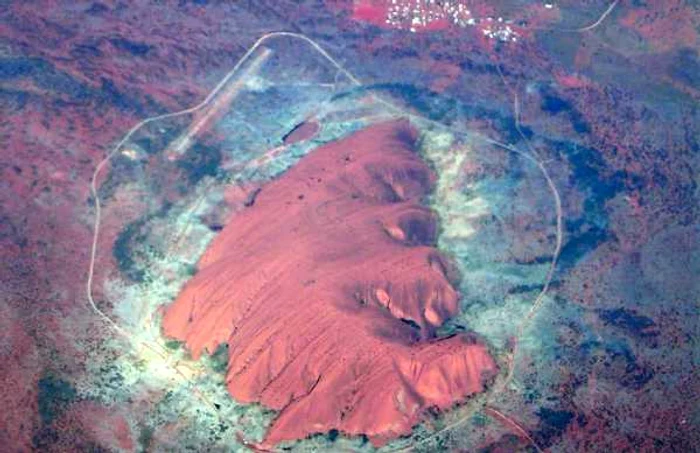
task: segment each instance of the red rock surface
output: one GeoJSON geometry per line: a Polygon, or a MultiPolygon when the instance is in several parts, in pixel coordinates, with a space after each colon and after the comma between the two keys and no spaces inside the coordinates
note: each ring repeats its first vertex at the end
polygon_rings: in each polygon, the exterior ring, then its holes
{"type": "Polygon", "coordinates": [[[376,446],[410,431],[426,408],[445,409],[483,389],[484,379],[497,369],[485,347],[462,335],[437,339],[434,330],[458,310],[458,295],[450,283],[455,278],[448,262],[433,246],[437,229],[435,214],[418,203],[431,189],[435,175],[412,149],[416,135],[406,122],[398,121],[372,126],[343,140],[315,150],[278,179],[263,187],[252,205],[229,222],[201,259],[199,271],[164,315],[164,334],[184,340],[195,357],[226,342],[229,346],[228,388],[234,399],[244,402],[259,402],[280,412],[267,433],[265,444],[269,445],[335,429],[351,435],[366,434],[376,446]]]}

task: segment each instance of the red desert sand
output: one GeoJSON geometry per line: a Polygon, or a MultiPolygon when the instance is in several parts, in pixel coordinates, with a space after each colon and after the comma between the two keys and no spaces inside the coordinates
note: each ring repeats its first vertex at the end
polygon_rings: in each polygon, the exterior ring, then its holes
{"type": "Polygon", "coordinates": [[[427,408],[445,409],[484,389],[484,380],[496,374],[496,365],[484,346],[465,334],[436,339],[435,329],[458,311],[458,294],[452,286],[455,276],[448,260],[435,248],[437,218],[419,202],[431,191],[435,176],[414,150],[416,134],[407,121],[393,121],[369,127],[347,138],[318,148],[279,178],[264,186],[250,206],[234,217],[212,243],[199,264],[199,269],[164,315],[164,334],[184,341],[196,359],[204,350],[210,353],[223,343],[229,344],[228,389],[237,402],[257,402],[280,412],[265,435],[264,446],[335,430],[351,435],[364,434],[377,446],[411,431],[427,408]]]}

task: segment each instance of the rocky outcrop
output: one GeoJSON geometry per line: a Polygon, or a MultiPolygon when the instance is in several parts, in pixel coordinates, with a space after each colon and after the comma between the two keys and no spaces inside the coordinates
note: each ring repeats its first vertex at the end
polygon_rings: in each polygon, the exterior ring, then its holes
{"type": "Polygon", "coordinates": [[[333,430],[352,435],[365,434],[376,446],[410,431],[427,408],[446,409],[483,389],[484,379],[495,372],[495,364],[484,346],[464,335],[436,339],[435,330],[458,311],[458,295],[452,285],[456,276],[448,261],[435,247],[437,216],[420,203],[432,188],[434,174],[413,149],[417,134],[405,121],[395,121],[369,127],[345,139],[316,149],[279,178],[263,187],[251,204],[226,225],[200,261],[199,270],[164,314],[164,334],[184,341],[195,357],[224,343],[229,344],[228,389],[236,401],[257,402],[280,412],[269,430],[264,443],[268,445],[333,430]]]}

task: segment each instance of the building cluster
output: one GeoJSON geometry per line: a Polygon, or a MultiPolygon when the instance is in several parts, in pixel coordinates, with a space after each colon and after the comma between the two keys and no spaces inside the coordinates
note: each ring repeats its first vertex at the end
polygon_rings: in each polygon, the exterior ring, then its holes
{"type": "Polygon", "coordinates": [[[391,0],[386,17],[386,24],[395,28],[407,29],[413,33],[429,27],[436,22],[443,21],[459,27],[468,27],[472,26],[479,27],[486,37],[502,41],[517,42],[518,34],[511,26],[512,21],[499,17],[476,17],[472,12],[463,2],[455,1],[425,0],[391,0]]]}

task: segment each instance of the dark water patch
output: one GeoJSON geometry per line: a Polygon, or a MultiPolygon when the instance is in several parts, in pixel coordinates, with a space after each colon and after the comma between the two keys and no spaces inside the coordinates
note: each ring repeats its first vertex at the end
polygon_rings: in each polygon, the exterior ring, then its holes
{"type": "Polygon", "coordinates": [[[145,425],[139,425],[138,429],[139,433],[137,440],[138,444],[142,447],[142,451],[149,451],[152,442],[154,438],[155,428],[145,425]]]}
{"type": "Polygon", "coordinates": [[[174,351],[181,349],[184,344],[182,341],[176,340],[166,340],[164,344],[166,348],[167,348],[174,351]]]}
{"type": "Polygon", "coordinates": [[[48,425],[65,410],[68,405],[75,401],[77,393],[74,387],[67,381],[51,376],[46,376],[38,381],[38,407],[41,420],[44,425],[48,425]]]}
{"type": "Polygon", "coordinates": [[[540,284],[534,284],[528,285],[522,284],[524,285],[517,285],[511,288],[508,292],[509,295],[518,294],[528,293],[536,291],[541,291],[544,285],[540,284]]]}
{"type": "MultiPolygon", "coordinates": [[[[54,93],[64,94],[73,102],[85,103],[90,100],[94,100],[133,114],[137,116],[145,116],[147,104],[150,112],[162,110],[152,98],[147,99],[146,104],[134,97],[128,96],[118,90],[112,81],[105,78],[100,79],[101,86],[97,89],[89,87],[66,73],[58,70],[52,64],[37,58],[0,58],[0,80],[14,80],[28,78],[32,80],[38,87],[54,93]]],[[[78,47],[78,52],[85,52],[94,54],[98,49],[87,46],[78,47]]]]}
{"type": "Polygon", "coordinates": [[[2,58],[0,61],[0,80],[12,80],[24,78],[31,78],[38,87],[51,91],[65,94],[76,100],[84,100],[90,97],[91,93],[90,89],[67,74],[61,71],[55,69],[53,65],[41,59],[35,58],[2,58]]]}
{"type": "Polygon", "coordinates": [[[420,56],[419,50],[415,47],[410,45],[406,45],[396,46],[391,44],[387,44],[375,48],[371,53],[372,56],[377,58],[378,61],[395,61],[407,58],[419,58],[420,56]]]}
{"type": "Polygon", "coordinates": [[[116,48],[122,51],[130,53],[131,55],[140,57],[145,56],[152,50],[152,46],[142,42],[137,42],[125,38],[119,37],[110,39],[109,42],[116,48]]]}
{"type": "Polygon", "coordinates": [[[100,80],[101,84],[100,88],[96,93],[99,100],[124,112],[132,113],[136,116],[145,116],[145,109],[143,103],[137,99],[122,93],[111,80],[102,77],[100,80]]]}
{"type": "MultiPolygon", "coordinates": [[[[558,264],[558,271],[564,271],[569,270],[574,267],[579,260],[584,256],[595,249],[609,238],[608,232],[604,229],[593,227],[583,232],[576,232],[567,235],[568,239],[562,247],[559,257],[558,264]]],[[[575,228],[567,228],[567,230],[575,231],[575,228]]]]}
{"type": "Polygon", "coordinates": [[[0,87],[0,104],[2,104],[6,114],[23,110],[27,104],[30,98],[30,94],[24,91],[18,90],[7,89],[0,87]]]}
{"type": "Polygon", "coordinates": [[[649,365],[639,362],[626,340],[617,338],[611,338],[604,344],[598,341],[589,341],[583,344],[577,349],[581,366],[596,369],[597,378],[608,381],[632,390],[640,390],[655,377],[654,371],[649,365]]]}
{"type": "Polygon", "coordinates": [[[582,134],[590,132],[590,128],[580,111],[573,106],[569,101],[562,98],[557,95],[552,88],[547,87],[541,90],[542,101],[540,106],[543,111],[553,115],[564,113],[568,114],[568,118],[573,128],[577,133],[582,134]]]}
{"type": "Polygon", "coordinates": [[[634,390],[639,390],[654,377],[654,371],[643,365],[638,363],[635,355],[632,351],[627,342],[622,341],[607,345],[605,348],[604,370],[600,376],[617,382],[624,387],[628,387],[634,390]]]}
{"type": "Polygon", "coordinates": [[[696,49],[686,48],[679,51],[670,69],[670,75],[675,79],[691,87],[696,87],[700,86],[700,61],[698,58],[698,53],[696,49]]]}
{"type": "Polygon", "coordinates": [[[2,58],[0,61],[0,79],[5,80],[10,80],[22,77],[30,77],[52,69],[52,66],[43,60],[36,58],[2,58]]]}
{"type": "Polygon", "coordinates": [[[536,413],[540,420],[540,424],[537,436],[543,445],[550,445],[553,439],[562,435],[574,418],[574,413],[563,410],[557,410],[541,407],[536,413]]]}
{"type": "Polygon", "coordinates": [[[119,234],[116,239],[113,248],[113,255],[117,263],[118,269],[130,279],[136,282],[143,282],[146,273],[141,269],[137,267],[137,265],[132,248],[134,242],[143,242],[146,238],[146,234],[143,230],[148,219],[144,218],[131,223],[124,228],[119,234]]]}
{"type": "Polygon", "coordinates": [[[604,323],[624,330],[633,335],[639,337],[650,337],[657,336],[659,332],[654,328],[656,325],[652,319],[645,316],[636,314],[635,310],[630,310],[622,308],[610,310],[598,310],[598,315],[604,323]]]}
{"type": "Polygon", "coordinates": [[[218,147],[205,145],[200,143],[196,143],[188,149],[184,155],[177,160],[177,165],[183,172],[189,184],[193,185],[197,183],[206,176],[215,176],[218,172],[222,159],[222,155],[221,151],[218,147]]]}
{"type": "Polygon", "coordinates": [[[634,390],[641,390],[646,384],[652,380],[655,374],[652,368],[648,366],[635,363],[632,363],[626,369],[626,373],[621,378],[619,382],[624,387],[628,387],[634,390]]]}
{"type": "Polygon", "coordinates": [[[631,180],[636,184],[640,182],[621,171],[611,173],[606,171],[607,165],[602,155],[599,151],[570,142],[549,141],[548,146],[565,156],[572,172],[568,183],[586,196],[583,206],[583,213],[579,218],[569,219],[565,222],[567,242],[563,245],[560,257],[560,270],[567,270],[574,266],[579,259],[606,241],[614,238],[608,230],[609,218],[606,208],[605,203],[627,188],[626,183],[631,180]]]}
{"type": "Polygon", "coordinates": [[[154,132],[147,135],[143,135],[134,141],[134,143],[144,150],[147,154],[152,155],[156,154],[165,150],[167,146],[174,142],[179,136],[182,133],[183,127],[169,127],[160,132],[154,132]]]}
{"type": "Polygon", "coordinates": [[[590,132],[590,127],[588,123],[584,118],[582,114],[577,110],[571,110],[569,118],[573,128],[577,133],[582,134],[586,134],[590,132]]]}
{"type": "Polygon", "coordinates": [[[572,107],[570,103],[562,98],[558,97],[549,90],[546,90],[542,95],[541,109],[544,111],[555,115],[559,113],[569,111],[572,107]]]}
{"type": "Polygon", "coordinates": [[[498,115],[498,124],[507,139],[508,143],[518,143],[522,138],[522,136],[529,140],[535,135],[533,131],[530,127],[520,124],[519,127],[513,116],[502,116],[498,115]]]}
{"type": "Polygon", "coordinates": [[[481,63],[468,58],[464,58],[454,63],[459,65],[460,69],[466,73],[475,74],[486,74],[497,75],[499,74],[497,65],[490,63],[481,63]]]}
{"type": "Polygon", "coordinates": [[[551,263],[553,257],[550,255],[546,255],[544,256],[537,256],[533,258],[529,258],[525,259],[517,257],[513,258],[513,262],[517,264],[544,264],[551,263]]]}
{"type": "Polygon", "coordinates": [[[98,2],[93,2],[90,7],[86,10],[86,13],[90,15],[100,15],[110,10],[109,9],[108,7],[102,3],[98,2]]]}
{"type": "Polygon", "coordinates": [[[148,214],[130,223],[119,233],[114,243],[112,250],[113,255],[116,261],[118,269],[131,280],[137,282],[143,282],[146,275],[143,264],[149,258],[148,235],[148,222],[155,218],[165,216],[170,209],[171,204],[165,203],[160,210],[154,213],[148,214]]]}
{"type": "Polygon", "coordinates": [[[212,364],[212,370],[218,373],[225,373],[228,367],[229,351],[228,344],[222,342],[217,348],[211,356],[212,364]]]}
{"type": "Polygon", "coordinates": [[[76,44],[70,51],[70,56],[76,59],[92,58],[96,58],[101,57],[103,53],[96,44],[92,43],[85,43],[81,44],[76,44]]]}

